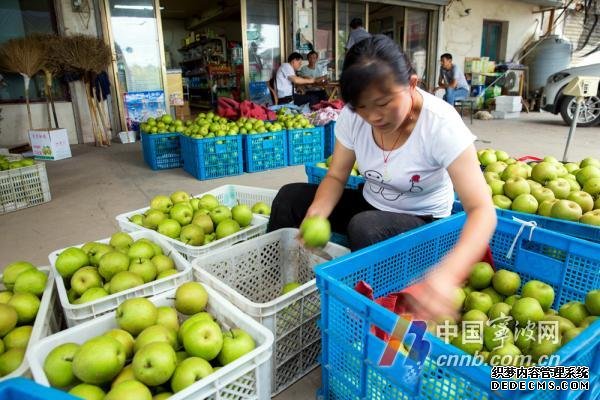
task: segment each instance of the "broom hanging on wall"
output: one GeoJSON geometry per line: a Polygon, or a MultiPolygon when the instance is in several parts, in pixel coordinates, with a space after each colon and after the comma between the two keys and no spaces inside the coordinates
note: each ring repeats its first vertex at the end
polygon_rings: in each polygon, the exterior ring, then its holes
{"type": "Polygon", "coordinates": [[[28,116],[29,128],[33,130],[32,118],[29,97],[29,88],[31,78],[41,70],[44,63],[45,51],[42,45],[38,40],[27,37],[22,38],[17,38],[9,40],[0,46],[0,69],[10,72],[22,74],[24,81],[25,97],[28,116]]]}
{"type": "Polygon", "coordinates": [[[56,47],[56,53],[59,58],[64,64],[64,68],[69,72],[74,73],[81,77],[85,88],[91,120],[92,128],[95,140],[96,146],[110,146],[110,123],[96,100],[94,83],[97,74],[98,74],[107,68],[111,61],[111,49],[101,39],[85,35],[75,35],[61,38],[56,47]]]}

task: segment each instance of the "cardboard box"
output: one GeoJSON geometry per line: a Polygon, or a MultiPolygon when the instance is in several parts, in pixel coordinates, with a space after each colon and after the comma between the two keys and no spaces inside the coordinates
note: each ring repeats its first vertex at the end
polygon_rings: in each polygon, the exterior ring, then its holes
{"type": "Polygon", "coordinates": [[[66,129],[55,129],[49,130],[41,129],[39,130],[33,130],[29,131],[29,137],[35,158],[42,160],[60,160],[72,157],[70,148],[69,141],[66,129]]]}

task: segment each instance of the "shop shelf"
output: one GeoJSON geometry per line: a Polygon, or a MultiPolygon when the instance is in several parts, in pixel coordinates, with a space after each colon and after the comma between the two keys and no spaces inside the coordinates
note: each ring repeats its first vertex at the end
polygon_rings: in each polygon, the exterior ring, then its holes
{"type": "Polygon", "coordinates": [[[196,139],[181,134],[181,139],[183,162],[183,166],[184,170],[198,179],[202,180],[219,178],[229,176],[239,175],[243,173],[243,158],[242,139],[241,135],[196,139]]]}
{"type": "Polygon", "coordinates": [[[180,145],[179,133],[165,133],[149,134],[142,131],[141,138],[144,160],[151,169],[156,170],[178,168],[182,166],[182,161],[180,145]]]}
{"type": "MultiPolygon", "coordinates": [[[[443,366],[439,364],[440,355],[466,355],[462,351],[427,332],[424,336],[430,347],[427,357],[418,363],[398,352],[392,366],[381,366],[380,361],[387,344],[373,333],[372,326],[378,327],[386,332],[392,332],[400,317],[354,290],[356,283],[362,280],[373,286],[375,299],[399,291],[413,284],[440,261],[456,243],[466,220],[466,213],[459,213],[375,245],[331,261],[316,268],[317,284],[321,294],[321,321],[323,349],[321,399],[355,398],[402,399],[552,399],[575,398],[580,399],[597,398],[600,393],[599,379],[600,371],[600,320],[594,323],[555,353],[560,359],[560,364],[570,366],[586,366],[590,368],[590,391],[573,393],[557,391],[491,391],[491,369],[489,365],[477,366],[443,366]]],[[[523,284],[532,279],[542,280],[555,289],[554,310],[572,300],[583,301],[587,292],[600,287],[600,245],[539,228],[533,228],[500,217],[490,244],[496,268],[503,268],[519,273],[523,284]]]]}
{"type": "MultiPolygon", "coordinates": [[[[209,297],[206,311],[213,315],[224,331],[234,328],[241,328],[253,337],[256,344],[255,349],[208,376],[187,387],[169,398],[173,400],[209,399],[249,399],[266,400],[270,398],[270,360],[272,352],[273,337],[271,332],[241,312],[210,287],[206,287],[209,297]]],[[[35,381],[43,386],[50,386],[43,369],[44,360],[50,351],[59,345],[70,342],[80,344],[107,331],[118,327],[115,316],[115,311],[77,326],[52,335],[37,343],[28,355],[35,381]]],[[[157,306],[174,306],[175,288],[149,299],[157,306]]],[[[182,321],[186,316],[180,315],[182,321]]]]}
{"type": "MultiPolygon", "coordinates": [[[[319,295],[315,285],[313,267],[324,260],[302,247],[296,239],[298,229],[287,228],[275,231],[232,247],[208,254],[193,261],[194,279],[214,288],[243,312],[259,322],[275,335],[275,339],[272,363],[273,376],[272,383],[273,396],[292,384],[318,365],[318,357],[321,348],[320,335],[317,323],[320,312],[319,295]],[[283,295],[281,293],[282,287],[288,282],[299,282],[301,286],[283,295]]],[[[347,253],[349,249],[330,243],[324,249],[334,257],[347,253]]]]}
{"type": "Polygon", "coordinates": [[[271,169],[286,167],[288,163],[288,157],[287,134],[286,129],[281,131],[258,134],[251,134],[243,135],[244,167],[245,172],[249,173],[263,171],[271,169]]]}

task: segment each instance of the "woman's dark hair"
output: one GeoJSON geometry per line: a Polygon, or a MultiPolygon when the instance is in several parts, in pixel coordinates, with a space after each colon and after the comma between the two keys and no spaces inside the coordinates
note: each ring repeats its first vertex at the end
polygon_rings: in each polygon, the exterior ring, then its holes
{"type": "Polygon", "coordinates": [[[315,56],[316,54],[318,58],[318,53],[316,51],[312,50],[307,54],[307,58],[314,54],[315,56]]]}
{"type": "Polygon", "coordinates": [[[293,61],[296,60],[303,60],[303,56],[299,53],[298,52],[294,52],[290,54],[287,59],[288,63],[293,61]]]}
{"type": "Polygon", "coordinates": [[[393,40],[384,35],[374,35],[355,44],[346,54],[340,79],[341,94],[344,101],[352,106],[356,106],[364,90],[375,84],[384,89],[392,78],[395,84],[408,85],[414,71],[407,57],[393,40]]]}

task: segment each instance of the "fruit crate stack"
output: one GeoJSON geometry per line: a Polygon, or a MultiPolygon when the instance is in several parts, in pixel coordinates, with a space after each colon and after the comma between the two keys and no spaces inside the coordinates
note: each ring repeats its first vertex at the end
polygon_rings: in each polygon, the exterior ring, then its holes
{"type": "Polygon", "coordinates": [[[292,166],[302,164],[309,162],[318,162],[324,158],[324,129],[321,125],[311,128],[287,129],[288,141],[289,165],[292,166]]]}
{"type": "Polygon", "coordinates": [[[10,169],[0,171],[0,214],[2,214],[42,204],[50,201],[51,197],[50,188],[45,166],[45,163],[26,159],[21,160],[6,161],[10,169]]]}
{"type": "Polygon", "coordinates": [[[39,340],[60,330],[63,323],[62,316],[54,287],[52,273],[49,267],[43,267],[37,268],[28,262],[21,261],[8,264],[0,277],[0,291],[2,295],[2,317],[3,353],[0,357],[0,382],[21,376],[30,377],[31,372],[25,355],[39,340]],[[11,326],[10,315],[13,308],[17,311],[16,325],[10,331],[6,329],[11,326]],[[35,314],[31,314],[30,310],[37,310],[35,314]],[[28,341],[23,343],[24,338],[28,341]]]}
{"type": "MultiPolygon", "coordinates": [[[[476,366],[443,366],[438,363],[439,356],[468,355],[461,350],[426,332],[423,338],[430,346],[427,357],[418,363],[407,356],[408,352],[397,353],[391,366],[381,366],[380,360],[388,343],[378,337],[371,327],[377,327],[386,332],[391,332],[405,320],[354,290],[355,285],[362,280],[372,286],[374,299],[400,291],[414,283],[455,245],[466,220],[466,214],[460,213],[417,229],[362,251],[342,257],[316,269],[317,285],[321,294],[321,320],[323,349],[322,362],[323,367],[321,399],[348,398],[390,398],[422,399],[445,398],[468,399],[563,399],[566,392],[554,391],[539,392],[491,391],[491,367],[487,364],[476,366]]],[[[532,280],[542,281],[553,288],[555,295],[553,302],[554,310],[572,301],[583,302],[589,292],[597,293],[600,286],[600,245],[584,241],[539,228],[534,229],[500,217],[490,245],[496,268],[511,271],[521,276],[520,287],[532,280]]],[[[582,394],[585,398],[599,398],[600,367],[597,357],[600,351],[600,321],[596,320],[556,352],[562,366],[589,366],[590,393],[582,394]]]]}
{"type": "MultiPolygon", "coordinates": [[[[317,163],[305,163],[305,171],[308,179],[308,183],[319,184],[323,179],[327,173],[327,165],[325,161],[317,163]]],[[[356,172],[357,175],[350,175],[346,184],[346,188],[357,189],[365,183],[365,179],[356,172]]]]}
{"type": "Polygon", "coordinates": [[[242,138],[240,135],[198,139],[183,135],[181,135],[181,141],[184,170],[198,179],[203,180],[219,178],[229,176],[239,175],[243,173],[243,153],[242,138]]]}
{"type": "Polygon", "coordinates": [[[214,290],[194,282],[188,282],[180,287],[150,298],[133,297],[122,303],[118,310],[50,336],[39,342],[28,355],[35,381],[44,386],[52,385],[83,397],[85,392],[110,400],[133,398],[167,398],[175,400],[215,398],[266,399],[270,398],[270,362],[273,340],[271,332],[241,312],[214,290]],[[65,363],[61,358],[66,354],[72,357],[73,362],[65,363]],[[119,354],[119,349],[125,349],[128,354],[119,354]]]}
{"type": "Polygon", "coordinates": [[[326,158],[333,154],[335,146],[335,129],[336,121],[329,121],[324,127],[324,157],[326,158]]]}
{"type": "MultiPolygon", "coordinates": [[[[194,279],[214,288],[243,312],[258,321],[272,332],[275,337],[272,361],[273,374],[272,385],[272,395],[277,394],[298,380],[318,365],[318,358],[321,348],[320,336],[318,322],[320,311],[319,296],[315,284],[313,266],[326,261],[300,245],[296,238],[298,234],[298,229],[287,228],[268,233],[230,248],[207,254],[192,262],[194,279]]],[[[346,248],[329,242],[324,249],[334,258],[350,252],[346,248]]]]}
{"type": "Polygon", "coordinates": [[[115,309],[126,299],[135,296],[153,296],[177,287],[191,278],[191,265],[175,249],[169,242],[155,232],[149,230],[133,232],[129,234],[117,233],[111,237],[54,251],[49,256],[60,302],[63,310],[67,326],[72,327],[83,323],[115,309]]]}
{"type": "Polygon", "coordinates": [[[154,133],[150,134],[145,132],[141,132],[141,140],[144,160],[149,167],[154,170],[159,170],[177,168],[182,167],[182,161],[180,141],[180,134],[175,132],[159,133],[154,133]]]}
{"type": "Polygon", "coordinates": [[[285,167],[288,165],[288,154],[287,131],[284,129],[279,131],[273,132],[254,134],[247,134],[243,135],[244,167],[244,171],[250,173],[285,167]]]}

